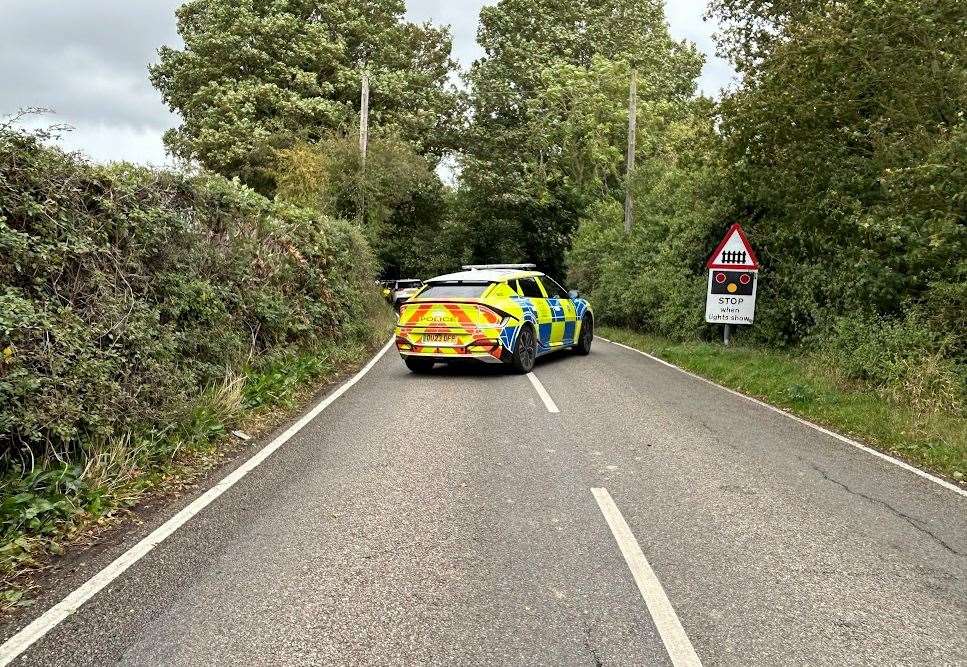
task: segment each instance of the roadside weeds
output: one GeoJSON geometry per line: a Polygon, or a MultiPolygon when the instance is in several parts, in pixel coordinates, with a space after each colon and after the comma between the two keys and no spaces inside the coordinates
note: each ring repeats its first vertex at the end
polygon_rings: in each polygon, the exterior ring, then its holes
{"type": "Polygon", "coordinates": [[[248,444],[232,432],[243,431],[254,436],[275,428],[322,389],[365,360],[385,342],[389,328],[388,316],[375,323],[368,334],[330,343],[313,350],[287,351],[262,360],[239,375],[227,374],[221,383],[201,393],[183,418],[162,433],[127,434],[119,438],[86,444],[79,461],[38,463],[30,472],[0,480],[4,488],[0,496],[0,597],[0,621],[16,609],[30,605],[34,593],[41,587],[43,574],[61,556],[95,545],[106,531],[137,521],[139,509],[166,504],[194,489],[199,481],[242,451],[248,444]]]}

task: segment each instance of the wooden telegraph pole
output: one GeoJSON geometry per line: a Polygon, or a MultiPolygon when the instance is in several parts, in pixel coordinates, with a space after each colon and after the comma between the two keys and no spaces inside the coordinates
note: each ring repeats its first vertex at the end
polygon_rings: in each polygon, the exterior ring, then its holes
{"type": "Polygon", "coordinates": [[[365,193],[366,181],[366,167],[368,144],[369,88],[369,75],[366,69],[362,72],[359,133],[360,169],[359,220],[364,221],[365,215],[366,197],[365,193]]]}
{"type": "Polygon", "coordinates": [[[630,234],[633,221],[633,205],[631,188],[633,172],[635,168],[636,140],[637,79],[636,74],[636,67],[632,64],[630,81],[629,98],[628,143],[627,149],[624,218],[624,230],[626,234],[630,234]]]}

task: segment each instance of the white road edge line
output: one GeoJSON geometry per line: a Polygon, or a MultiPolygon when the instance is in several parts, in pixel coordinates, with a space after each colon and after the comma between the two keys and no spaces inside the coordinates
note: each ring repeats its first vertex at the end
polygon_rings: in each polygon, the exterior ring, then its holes
{"type": "Polygon", "coordinates": [[[540,381],[533,372],[528,372],[527,376],[533,386],[547,409],[549,413],[559,413],[560,411],[540,381]]]}
{"type": "Polygon", "coordinates": [[[634,535],[606,488],[590,488],[630,570],[674,667],[701,667],[701,662],[685,632],[661,584],[643,553],[634,535]]]}
{"type": "Polygon", "coordinates": [[[627,345],[598,336],[600,339],[619,347],[635,352],[666,366],[692,377],[719,388],[729,393],[747,400],[773,411],[840,441],[902,468],[912,473],[937,484],[962,496],[967,498],[967,491],[954,484],[891,456],[795,415],[782,409],[719,384],[657,357],[627,345]]]}
{"type": "Polygon", "coordinates": [[[393,344],[391,339],[359,372],[322,400],[301,418],[237,469],[172,517],[98,573],[5,642],[0,647],[0,667],[6,666],[61,622],[74,613],[87,601],[113,581],[192,518],[262,463],[277,450],[354,385],[371,370],[393,344]]]}

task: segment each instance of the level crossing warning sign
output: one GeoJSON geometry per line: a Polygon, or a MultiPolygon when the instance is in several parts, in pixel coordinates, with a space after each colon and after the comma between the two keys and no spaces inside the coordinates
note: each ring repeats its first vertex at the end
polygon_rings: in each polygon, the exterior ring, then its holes
{"type": "Polygon", "coordinates": [[[737,269],[756,270],[760,267],[757,258],[749,243],[744,231],[738,223],[732,225],[711,256],[707,264],[708,269],[737,269]]]}
{"type": "Polygon", "coordinates": [[[709,259],[707,265],[709,270],[706,309],[706,321],[710,323],[731,324],[753,324],[754,318],[759,262],[744,232],[739,224],[734,224],[728,231],[709,259]]]}

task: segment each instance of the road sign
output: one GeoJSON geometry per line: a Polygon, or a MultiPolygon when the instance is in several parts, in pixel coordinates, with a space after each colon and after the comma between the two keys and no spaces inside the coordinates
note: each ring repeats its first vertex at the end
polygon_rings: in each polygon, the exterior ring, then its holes
{"type": "Polygon", "coordinates": [[[707,265],[708,269],[737,269],[756,270],[760,267],[757,258],[741,226],[737,223],[732,225],[709,259],[707,265]]]}
{"type": "MultiPolygon", "coordinates": [[[[744,232],[739,224],[733,224],[708,260],[709,275],[705,317],[707,322],[721,324],[753,324],[754,318],[759,262],[744,232]]],[[[726,341],[728,341],[728,326],[726,326],[726,341]]]]}
{"type": "Polygon", "coordinates": [[[709,272],[708,288],[705,320],[710,323],[727,324],[752,324],[754,320],[757,275],[757,271],[737,271],[714,269],[709,272]]]}

